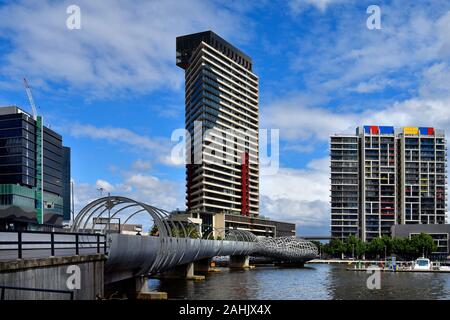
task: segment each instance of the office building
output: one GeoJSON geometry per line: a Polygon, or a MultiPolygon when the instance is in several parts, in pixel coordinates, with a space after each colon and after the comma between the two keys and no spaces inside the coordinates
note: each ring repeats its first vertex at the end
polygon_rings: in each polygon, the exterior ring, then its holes
{"type": "Polygon", "coordinates": [[[344,239],[352,234],[366,241],[385,235],[390,236],[392,225],[403,224],[444,224],[446,211],[446,145],[444,131],[426,127],[410,127],[396,128],[389,126],[366,126],[358,128],[355,135],[331,135],[330,155],[331,159],[331,232],[333,237],[344,239]]]}
{"type": "Polygon", "coordinates": [[[26,229],[30,230],[45,229],[62,226],[64,206],[64,195],[63,190],[65,178],[70,180],[70,171],[66,172],[62,164],[63,160],[62,136],[49,128],[42,125],[42,118],[38,117],[36,119],[18,107],[11,106],[0,108],[0,229],[26,229]]]}
{"type": "Polygon", "coordinates": [[[258,142],[259,118],[258,93],[258,78],[252,71],[252,60],[244,53],[211,31],[176,37],[176,64],[185,70],[185,124],[190,136],[186,146],[187,152],[187,165],[186,169],[187,183],[187,208],[189,212],[198,216],[206,225],[216,225],[215,214],[231,214],[257,218],[259,211],[259,165],[258,142]]]}

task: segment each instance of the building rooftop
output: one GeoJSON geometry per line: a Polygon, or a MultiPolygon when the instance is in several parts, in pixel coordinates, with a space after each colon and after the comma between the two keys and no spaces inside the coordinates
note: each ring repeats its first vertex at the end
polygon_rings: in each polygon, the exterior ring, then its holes
{"type": "Polygon", "coordinates": [[[202,42],[204,42],[213,47],[248,70],[252,72],[252,59],[247,55],[212,31],[207,31],[176,37],[176,65],[184,69],[188,67],[192,54],[202,42]]]}
{"type": "Polygon", "coordinates": [[[12,105],[13,106],[0,106],[0,115],[16,114],[21,113],[25,114],[30,117],[32,116],[27,112],[20,108],[16,106],[12,105]]]}

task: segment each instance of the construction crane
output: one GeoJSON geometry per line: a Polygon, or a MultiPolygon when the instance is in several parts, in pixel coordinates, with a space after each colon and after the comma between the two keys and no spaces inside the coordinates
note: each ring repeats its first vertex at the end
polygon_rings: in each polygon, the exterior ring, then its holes
{"type": "MultiPolygon", "coordinates": [[[[44,202],[46,206],[47,204],[44,200],[43,175],[43,160],[44,162],[43,153],[43,143],[44,145],[43,137],[44,133],[43,128],[43,118],[37,114],[37,110],[34,101],[31,91],[30,87],[26,78],[23,78],[25,88],[32,110],[32,116],[36,123],[36,189],[35,195],[36,201],[36,217],[39,224],[44,224],[44,202]]],[[[49,207],[47,206],[47,210],[49,207]]]]}
{"type": "Polygon", "coordinates": [[[24,82],[25,89],[29,100],[30,105],[31,105],[33,117],[34,120],[37,120],[37,110],[34,101],[31,91],[30,87],[26,78],[23,78],[24,82]]]}

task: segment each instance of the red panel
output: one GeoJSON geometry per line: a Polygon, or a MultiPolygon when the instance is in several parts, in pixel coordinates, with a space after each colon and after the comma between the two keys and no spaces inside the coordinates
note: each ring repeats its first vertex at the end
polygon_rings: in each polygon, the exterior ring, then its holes
{"type": "Polygon", "coordinates": [[[379,127],[377,126],[371,126],[370,129],[371,133],[374,134],[379,134],[379,127]]]}
{"type": "Polygon", "coordinates": [[[246,152],[242,154],[241,172],[241,215],[248,216],[249,216],[249,156],[248,152],[246,152]]]}
{"type": "Polygon", "coordinates": [[[191,184],[192,186],[192,170],[193,172],[192,164],[188,164],[186,165],[187,175],[187,186],[186,184],[187,190],[187,208],[190,209],[192,205],[191,184]]]}
{"type": "Polygon", "coordinates": [[[435,128],[428,128],[428,135],[434,135],[435,134],[434,129],[435,128]]]}

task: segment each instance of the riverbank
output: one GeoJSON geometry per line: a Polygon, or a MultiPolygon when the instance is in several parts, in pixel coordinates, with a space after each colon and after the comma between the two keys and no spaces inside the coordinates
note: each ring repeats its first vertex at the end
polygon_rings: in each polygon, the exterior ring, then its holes
{"type": "MultiPolygon", "coordinates": [[[[339,259],[314,259],[307,262],[305,263],[308,264],[356,264],[360,263],[367,264],[378,264],[385,263],[385,260],[365,260],[339,259]]],[[[398,261],[397,263],[399,264],[406,263],[412,263],[409,261],[398,261]]]]}

